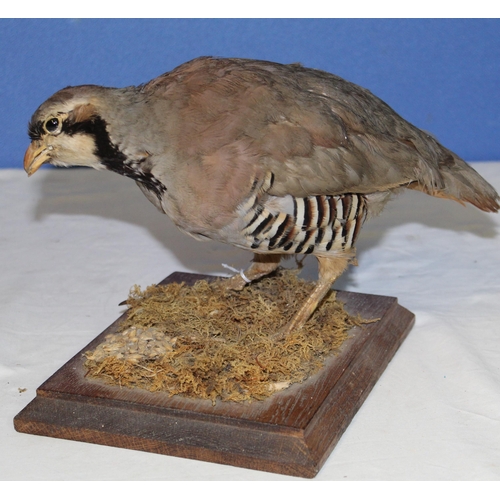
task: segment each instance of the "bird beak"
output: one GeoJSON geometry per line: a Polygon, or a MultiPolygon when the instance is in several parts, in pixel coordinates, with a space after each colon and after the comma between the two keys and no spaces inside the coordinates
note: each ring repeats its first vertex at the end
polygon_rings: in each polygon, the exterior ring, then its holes
{"type": "Polygon", "coordinates": [[[36,172],[44,163],[48,163],[51,158],[51,154],[52,146],[47,146],[40,141],[33,141],[28,148],[25,154],[24,159],[24,168],[29,177],[36,172]]]}

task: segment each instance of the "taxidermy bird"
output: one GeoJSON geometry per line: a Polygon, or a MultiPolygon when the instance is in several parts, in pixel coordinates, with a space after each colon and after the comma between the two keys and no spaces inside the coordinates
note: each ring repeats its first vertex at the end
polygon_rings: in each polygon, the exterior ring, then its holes
{"type": "Polygon", "coordinates": [[[24,168],[30,176],[45,162],[58,166],[88,166],[112,171],[134,179],[147,198],[183,231],[197,239],[213,239],[255,252],[251,267],[227,280],[227,289],[241,290],[246,284],[274,271],[285,254],[314,254],[319,262],[319,279],[311,295],[281,332],[281,337],[303,326],[348,263],[355,263],[354,244],[366,217],[378,214],[394,193],[404,188],[420,190],[426,194],[472,204],[484,211],[495,212],[500,208],[498,194],[474,169],[428,134],[410,124],[369,91],[326,72],[305,68],[298,64],[285,65],[263,61],[202,57],[184,64],[138,87],[112,88],[90,85],[63,88],[42,104],[34,114],[28,127],[31,143],[24,157],[24,168]]]}

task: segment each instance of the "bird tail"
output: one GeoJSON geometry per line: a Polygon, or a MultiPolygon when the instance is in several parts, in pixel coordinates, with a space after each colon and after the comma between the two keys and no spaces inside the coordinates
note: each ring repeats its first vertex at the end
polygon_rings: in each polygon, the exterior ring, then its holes
{"type": "Polygon", "coordinates": [[[463,204],[467,202],[486,212],[497,212],[500,208],[500,197],[496,191],[483,177],[464,161],[452,152],[447,150],[446,160],[441,163],[437,172],[433,172],[434,182],[426,183],[413,183],[407,187],[422,191],[433,196],[451,199],[463,204]]]}

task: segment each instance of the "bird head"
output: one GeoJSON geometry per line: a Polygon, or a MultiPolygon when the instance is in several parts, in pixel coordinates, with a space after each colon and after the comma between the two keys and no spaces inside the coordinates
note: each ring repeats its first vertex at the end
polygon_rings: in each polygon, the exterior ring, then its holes
{"type": "Polygon", "coordinates": [[[31,142],[24,156],[24,168],[30,177],[35,172],[44,164],[48,163],[58,166],[87,166],[99,169],[108,168],[111,162],[123,162],[123,156],[111,140],[106,114],[108,109],[113,106],[115,91],[119,93],[119,89],[111,89],[90,85],[75,87],[68,87],[59,91],[42,104],[34,114],[30,122],[28,130],[31,142]]]}

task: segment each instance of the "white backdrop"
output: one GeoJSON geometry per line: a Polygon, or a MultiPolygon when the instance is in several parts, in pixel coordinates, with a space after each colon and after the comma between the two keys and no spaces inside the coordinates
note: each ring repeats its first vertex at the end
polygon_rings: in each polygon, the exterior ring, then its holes
{"type": "MultiPolygon", "coordinates": [[[[149,203],[132,181],[113,174],[83,169],[63,170],[43,169],[28,180],[21,170],[0,170],[0,321],[0,479],[103,479],[262,479],[291,479],[285,476],[135,451],[16,433],[11,419],[35,396],[35,389],[122,313],[119,306],[133,284],[150,285],[177,270],[225,275],[221,262],[243,269],[252,257],[249,253],[213,242],[200,243],[182,234],[149,203]]],[[[416,324],[324,466],[316,480],[341,479],[434,480],[500,479],[500,215],[482,213],[476,209],[409,191],[392,202],[380,217],[366,223],[358,244],[359,267],[353,268],[337,282],[336,288],[398,297],[399,303],[416,314],[416,324]]],[[[472,165],[500,191],[500,162],[472,165]]],[[[315,258],[308,257],[302,277],[317,278],[315,258]]]]}

